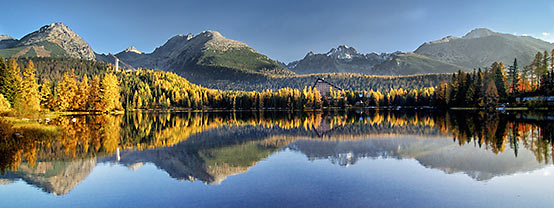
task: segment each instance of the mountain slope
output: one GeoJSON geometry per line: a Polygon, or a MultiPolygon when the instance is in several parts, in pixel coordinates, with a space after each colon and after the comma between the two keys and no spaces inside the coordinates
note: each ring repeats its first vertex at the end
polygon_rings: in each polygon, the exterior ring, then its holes
{"type": "Polygon", "coordinates": [[[151,53],[138,53],[129,49],[115,55],[126,63],[136,67],[158,69],[175,72],[191,80],[201,84],[204,80],[235,79],[247,79],[253,76],[284,75],[292,75],[292,72],[279,65],[279,63],[256,51],[243,42],[228,39],[224,37],[219,33],[214,31],[205,31],[195,36],[193,35],[178,35],[171,38],[162,46],[157,48],[151,53]]]}
{"type": "Polygon", "coordinates": [[[429,58],[425,56],[413,53],[400,53],[392,55],[389,59],[378,65],[373,68],[373,73],[381,75],[409,75],[418,74],[441,73],[452,73],[457,71],[463,69],[462,67],[440,61],[429,58]]]}
{"type": "Polygon", "coordinates": [[[25,36],[20,41],[7,36],[2,36],[0,39],[0,57],[70,57],[91,60],[95,59],[95,53],[86,41],[85,41],[68,27],[62,23],[54,23],[41,27],[40,29],[25,36]]]}
{"type": "Polygon", "coordinates": [[[546,50],[550,52],[554,48],[554,44],[550,43],[528,36],[518,36],[494,32],[488,29],[480,28],[471,31],[461,38],[457,37],[449,36],[437,41],[427,42],[420,46],[415,52],[416,53],[438,60],[467,68],[474,68],[488,66],[493,62],[498,61],[502,61],[506,63],[512,63],[515,57],[521,65],[528,65],[532,60],[534,56],[537,52],[546,50]]]}
{"type": "Polygon", "coordinates": [[[303,59],[289,63],[287,67],[298,74],[325,73],[350,73],[373,74],[373,67],[384,62],[391,54],[375,54],[377,53],[362,54],[358,53],[356,49],[345,45],[341,45],[336,48],[331,49],[330,51],[324,54],[314,54],[313,52],[309,52],[303,59]]]}
{"type": "Polygon", "coordinates": [[[384,53],[380,54],[374,53],[363,54],[359,53],[352,47],[342,45],[332,49],[328,53],[322,54],[315,54],[311,51],[302,59],[288,64],[287,67],[298,74],[329,73],[354,73],[374,75],[406,75],[432,73],[447,73],[454,72],[462,68],[458,66],[429,58],[419,54],[395,52],[396,53],[384,53]]]}

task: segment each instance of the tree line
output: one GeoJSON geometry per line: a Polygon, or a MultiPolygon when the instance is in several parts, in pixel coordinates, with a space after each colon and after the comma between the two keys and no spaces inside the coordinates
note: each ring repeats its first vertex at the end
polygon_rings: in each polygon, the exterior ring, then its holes
{"type": "Polygon", "coordinates": [[[511,65],[507,66],[502,62],[495,62],[489,67],[480,68],[468,73],[460,71],[454,74],[449,82],[441,83],[435,90],[436,105],[442,107],[468,107],[491,108],[495,107],[501,104],[516,105],[523,105],[521,97],[544,96],[550,96],[554,95],[554,49],[550,54],[546,51],[537,53],[533,61],[528,65],[520,69],[516,58],[511,65]]]}
{"type": "MultiPolygon", "coordinates": [[[[503,62],[495,62],[489,67],[480,68],[471,72],[460,71],[450,76],[450,81],[440,83],[435,87],[432,82],[422,85],[426,87],[400,88],[402,87],[351,89],[345,90],[331,88],[327,94],[323,94],[313,87],[268,89],[247,91],[243,90],[225,90],[211,89],[194,84],[172,72],[143,69],[132,71],[114,71],[113,66],[92,64],[87,62],[61,61],[63,66],[77,63],[87,69],[85,72],[71,69],[63,69],[64,73],[61,77],[53,78],[43,74],[37,76],[37,70],[33,60],[28,60],[21,70],[20,64],[21,60],[13,59],[5,60],[0,58],[0,112],[14,112],[22,114],[44,111],[93,111],[104,112],[127,109],[231,109],[254,110],[271,109],[304,110],[328,108],[344,108],[352,106],[366,107],[371,106],[420,106],[493,108],[503,103],[516,103],[519,96],[554,95],[553,50],[550,54],[546,51],[537,53],[532,63],[520,70],[516,58],[511,66],[505,66],[503,62]]],[[[419,82],[424,79],[420,76],[398,78],[419,82]]],[[[56,63],[55,59],[39,60],[43,66],[51,66],[45,63],[56,63]]],[[[355,80],[357,76],[345,74],[340,76],[349,76],[355,80]]]]}
{"type": "Polygon", "coordinates": [[[83,75],[82,79],[78,80],[73,70],[65,73],[61,81],[50,82],[50,80],[45,80],[39,84],[36,73],[36,68],[33,61],[30,59],[21,71],[19,64],[16,59],[10,59],[7,61],[0,57],[0,110],[5,108],[4,112],[9,111],[14,112],[19,115],[27,115],[36,113],[42,111],[99,111],[104,112],[121,109],[120,98],[121,93],[117,77],[112,73],[105,73],[101,77],[96,75],[89,81],[87,75],[83,75]]]}

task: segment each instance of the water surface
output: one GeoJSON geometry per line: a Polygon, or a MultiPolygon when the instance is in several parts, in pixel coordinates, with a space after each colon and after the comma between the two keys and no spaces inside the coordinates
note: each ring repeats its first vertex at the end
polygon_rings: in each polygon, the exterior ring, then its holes
{"type": "Polygon", "coordinates": [[[345,207],[548,207],[553,203],[554,183],[552,160],[552,124],[544,114],[498,114],[415,111],[367,111],[310,113],[290,112],[180,113],[156,112],[137,112],[119,116],[79,116],[56,119],[51,125],[60,126],[55,133],[15,129],[25,137],[14,137],[9,130],[3,130],[0,146],[0,167],[3,173],[0,177],[0,207],[345,207]]]}

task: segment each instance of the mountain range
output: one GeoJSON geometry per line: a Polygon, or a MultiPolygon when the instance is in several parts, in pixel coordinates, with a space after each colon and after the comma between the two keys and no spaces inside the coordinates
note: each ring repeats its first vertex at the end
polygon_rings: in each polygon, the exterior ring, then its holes
{"type": "Polygon", "coordinates": [[[528,36],[520,36],[495,32],[485,28],[479,28],[471,31],[462,37],[448,36],[440,40],[425,42],[414,51],[405,53],[399,52],[379,54],[375,53],[361,54],[354,48],[342,45],[332,49],[326,53],[317,54],[310,52],[302,59],[286,64],[287,68],[298,74],[325,73],[329,72],[389,75],[402,75],[428,73],[439,73],[454,72],[460,69],[467,71],[476,68],[488,66],[495,61],[500,61],[511,64],[516,57],[521,65],[529,65],[537,52],[548,51],[554,49],[554,44],[528,36]]]}
{"type": "MultiPolygon", "coordinates": [[[[450,73],[459,70],[469,70],[490,65],[493,61],[502,61],[510,64],[516,57],[521,65],[528,65],[537,52],[546,50],[550,51],[554,48],[554,44],[531,37],[494,32],[483,27],[471,31],[462,37],[448,36],[440,40],[425,42],[413,52],[375,53],[362,54],[352,47],[341,45],[325,53],[310,52],[302,59],[286,64],[272,59],[258,52],[243,42],[228,39],[215,31],[205,31],[196,35],[176,35],[150,53],[145,53],[132,46],[114,55],[130,68],[149,68],[175,72],[196,83],[217,80],[248,80],[261,77],[290,76],[297,74],[330,73],[354,73],[374,75],[405,75],[435,73],[450,73]]],[[[114,63],[114,56],[95,53],[87,42],[62,23],[53,23],[42,27],[18,40],[6,35],[0,35],[0,57],[68,57],[114,63]]]]}

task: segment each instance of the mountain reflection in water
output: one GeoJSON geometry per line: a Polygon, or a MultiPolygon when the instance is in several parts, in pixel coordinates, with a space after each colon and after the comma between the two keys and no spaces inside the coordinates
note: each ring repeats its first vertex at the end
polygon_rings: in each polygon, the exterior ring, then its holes
{"type": "Polygon", "coordinates": [[[54,120],[48,130],[16,127],[5,121],[0,122],[0,168],[2,172],[0,184],[9,184],[16,180],[21,179],[49,193],[60,195],[67,194],[86,178],[98,163],[116,163],[135,169],[146,163],[150,163],[163,170],[175,179],[192,181],[199,180],[209,184],[219,184],[229,176],[246,172],[258,162],[277,152],[287,149],[304,154],[310,160],[324,159],[341,166],[353,165],[362,158],[374,158],[415,159],[424,167],[437,169],[447,173],[463,173],[478,181],[515,173],[536,170],[552,163],[552,122],[542,121],[535,115],[513,115],[474,113],[402,111],[378,111],[369,110],[354,112],[255,112],[209,113],[130,112],[122,116],[95,115],[71,117],[62,117],[54,120]]]}

